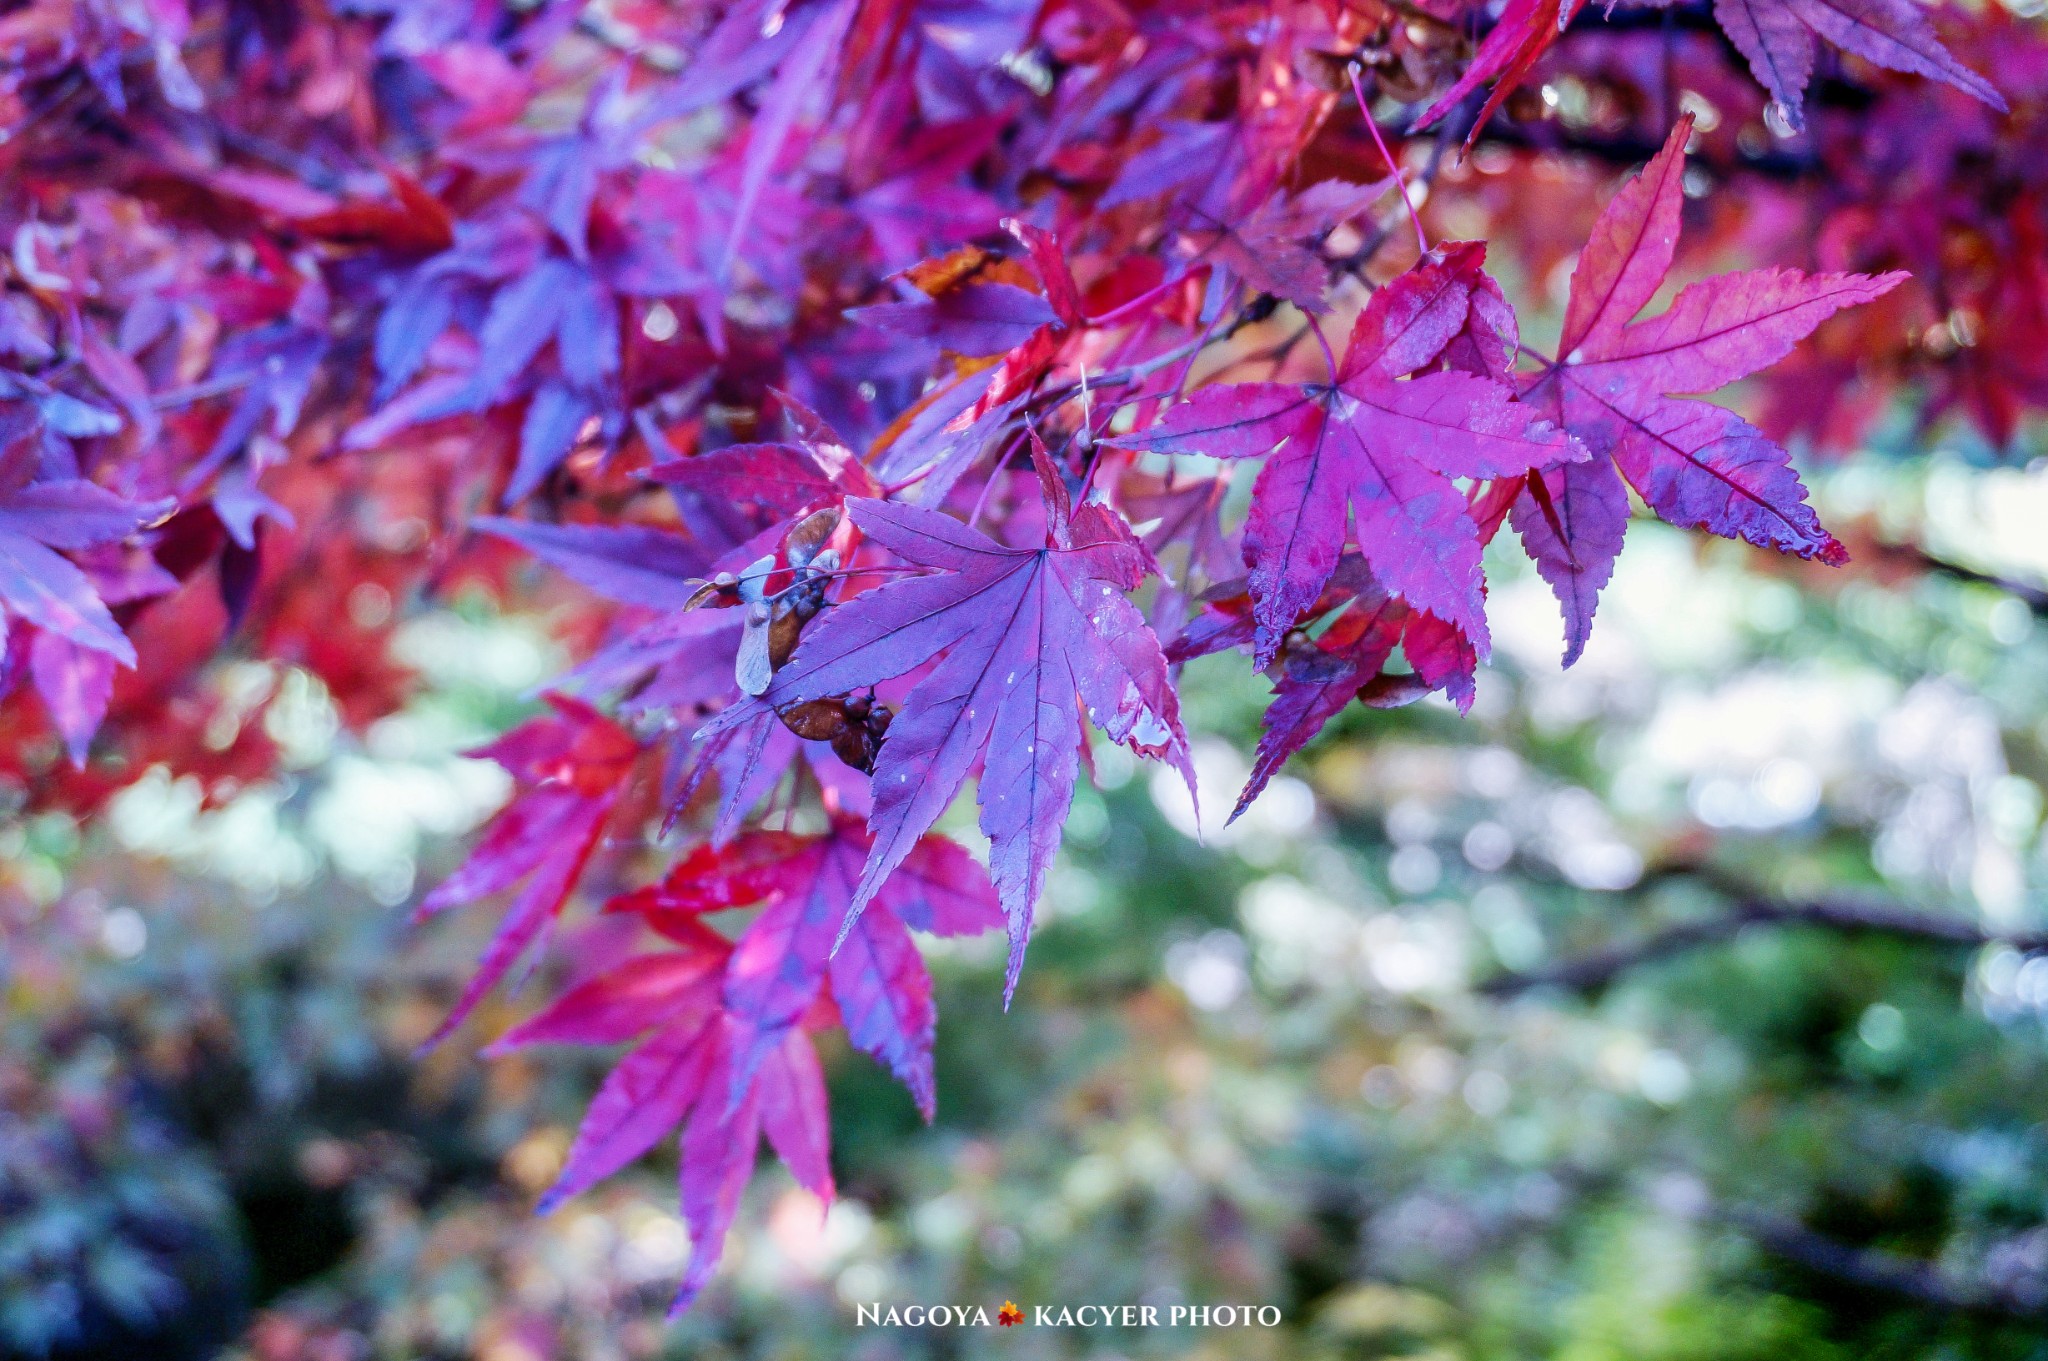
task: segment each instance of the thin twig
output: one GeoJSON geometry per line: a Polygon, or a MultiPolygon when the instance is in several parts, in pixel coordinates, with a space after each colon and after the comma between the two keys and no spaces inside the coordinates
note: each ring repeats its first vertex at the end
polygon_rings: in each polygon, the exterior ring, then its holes
{"type": "MultiPolygon", "coordinates": [[[[1426,192],[1432,190],[1444,164],[1449,147],[1454,144],[1472,115],[1483,92],[1476,91],[1459,108],[1439,123],[1429,158],[1417,181],[1426,192]]],[[[1371,286],[1360,271],[1372,260],[1398,230],[1398,218],[1378,227],[1353,251],[1334,262],[1340,273],[1352,273],[1371,286]]],[[[1405,185],[1403,191],[1404,204],[1408,202],[1405,185]]]]}
{"type": "Polygon", "coordinates": [[[1378,126],[1364,93],[1357,66],[1353,64],[1349,72],[1350,82],[1361,116],[1375,144],[1394,179],[1404,207],[1415,232],[1419,254],[1426,256],[1429,251],[1428,240],[1415,205],[1411,199],[1399,165],[1393,156],[1378,126]]]}

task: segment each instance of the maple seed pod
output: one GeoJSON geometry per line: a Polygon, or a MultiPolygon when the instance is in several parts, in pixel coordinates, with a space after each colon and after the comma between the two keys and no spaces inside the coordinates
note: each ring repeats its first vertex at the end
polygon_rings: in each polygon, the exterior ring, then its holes
{"type": "Polygon", "coordinates": [[[776,610],[768,629],[767,654],[771,670],[778,670],[785,664],[796,648],[804,624],[816,608],[808,612],[801,610],[795,602],[784,601],[776,610]]]}
{"type": "Polygon", "coordinates": [[[1342,54],[1313,49],[1301,51],[1296,60],[1296,72],[1316,88],[1328,94],[1340,95],[1349,93],[1347,68],[1350,59],[1342,54]]]}
{"type": "Polygon", "coordinates": [[[683,611],[691,611],[716,600],[715,608],[727,608],[741,603],[738,579],[731,573],[722,571],[698,587],[685,601],[681,607],[683,611]]]}
{"type": "Polygon", "coordinates": [[[1382,673],[1376,676],[1359,690],[1357,697],[1360,703],[1370,708],[1387,709],[1403,707],[1424,697],[1429,691],[1428,685],[1417,676],[1410,674],[1399,675],[1382,673]]]}
{"type": "Polygon", "coordinates": [[[791,529],[786,540],[786,557],[789,567],[799,570],[808,566],[839,525],[840,514],[837,508],[828,507],[809,514],[791,529]]]}
{"type": "Polygon", "coordinates": [[[806,740],[833,740],[846,731],[850,715],[842,701],[828,698],[800,703],[778,710],[778,715],[791,733],[806,740]]]}
{"type": "Polygon", "coordinates": [[[836,550],[828,549],[816,556],[797,586],[793,587],[787,597],[791,607],[804,622],[818,614],[825,604],[824,592],[831,577],[838,569],[839,557],[836,550]]]}
{"type": "Polygon", "coordinates": [[[831,742],[834,753],[849,766],[864,773],[871,773],[876,750],[873,740],[864,729],[850,727],[835,736],[831,742]]]}
{"type": "Polygon", "coordinates": [[[771,608],[766,602],[755,601],[747,606],[742,635],[735,661],[735,679],[743,693],[755,696],[765,693],[773,677],[771,630],[771,608]]]}

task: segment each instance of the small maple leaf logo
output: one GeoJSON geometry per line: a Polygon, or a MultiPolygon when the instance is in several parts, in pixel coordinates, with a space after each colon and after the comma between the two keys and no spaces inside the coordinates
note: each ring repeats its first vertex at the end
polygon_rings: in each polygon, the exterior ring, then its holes
{"type": "Polygon", "coordinates": [[[1023,1314],[1020,1308],[1011,1301],[1006,1300],[999,1311],[997,1318],[999,1325],[1005,1328],[1014,1327],[1023,1321],[1023,1314]]]}

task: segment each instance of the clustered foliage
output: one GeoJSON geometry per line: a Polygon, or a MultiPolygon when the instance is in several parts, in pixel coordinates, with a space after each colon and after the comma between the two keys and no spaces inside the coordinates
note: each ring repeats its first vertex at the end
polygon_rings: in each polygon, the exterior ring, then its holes
{"type": "Polygon", "coordinates": [[[402,702],[408,678],[386,652],[400,601],[467,583],[516,592],[529,554],[608,600],[569,624],[583,658],[539,717],[488,748],[518,792],[423,913],[512,893],[500,929],[438,1039],[540,945],[581,884],[666,943],[567,991],[500,1044],[636,1042],[596,1098],[551,1201],[617,1170],[681,1124],[682,1207],[697,1242],[677,1308],[703,1287],[763,1136],[808,1188],[832,1190],[815,1032],[839,1027],[931,1108],[932,987],[911,934],[1009,929],[1011,991],[1088,745],[1087,728],[1194,777],[1173,676],[1187,658],[1241,648],[1276,686],[1245,807],[1279,765],[1352,701],[1390,707],[1439,691],[1466,707],[1491,644],[1482,551],[1507,526],[1557,595],[1574,661],[1634,512],[1840,566],[1781,440],[1840,449],[1901,404],[1969,420],[2000,445],[2048,395],[2048,35],[2009,11],[1886,0],[1746,0],[1583,13],[1583,4],[1365,0],[673,0],[666,4],[31,0],[0,15],[6,291],[0,314],[0,599],[7,626],[0,762],[31,804],[88,812],[159,764],[222,796],[275,762],[255,700],[207,683],[213,659],[238,653],[306,667],[358,729],[402,702]],[[1528,346],[1484,240],[1524,279],[1570,278],[1555,344],[1528,346]],[[1775,264],[1689,283],[1645,320],[1674,270],[1684,218],[1709,246],[1775,264]],[[988,865],[931,830],[973,778],[988,865]],[[1767,369],[1757,424],[1700,396],[1767,369]],[[760,906],[735,940],[705,916],[760,906]],[[1557,208],[1561,181],[1598,219],[1557,208]]]}

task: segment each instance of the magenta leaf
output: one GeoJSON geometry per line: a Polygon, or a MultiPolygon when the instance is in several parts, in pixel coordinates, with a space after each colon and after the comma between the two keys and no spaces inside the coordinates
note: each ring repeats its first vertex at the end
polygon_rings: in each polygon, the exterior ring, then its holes
{"type": "Polygon", "coordinates": [[[691,1253],[685,1275],[669,1311],[672,1318],[686,1310],[709,1280],[722,1253],[723,1243],[755,1161],[760,1135],[760,1096],[754,1091],[740,1097],[731,1092],[730,1065],[721,1042],[719,1060],[682,1134],[680,1165],[681,1207],[691,1233],[691,1253]]]}
{"type": "Polygon", "coordinates": [[[827,1098],[823,1074],[811,1039],[801,1031],[791,1031],[762,1064],[758,1081],[761,1125],[768,1142],[801,1185],[829,1203],[835,1193],[829,1162],[830,1144],[827,1098]]]}
{"type": "MultiPolygon", "coordinates": [[[[1574,275],[1559,361],[1525,379],[1524,397],[1620,473],[1664,520],[1833,564],[1846,560],[1845,550],[1820,525],[1786,451],[1731,411],[1667,394],[1712,390],[1775,362],[1836,310],[1880,297],[1905,280],[1905,274],[1808,276],[1787,269],[1720,276],[1685,288],[1665,313],[1640,322],[1632,319],[1658,290],[1674,258],[1682,196],[1683,154],[1694,122],[1689,114],[1674,127],[1661,152],[1604,207],[1574,275]]],[[[1566,613],[1567,662],[1578,656],[1625,527],[1626,497],[1603,472],[1532,481],[1512,520],[1566,613]]]]}
{"type": "Polygon", "coordinates": [[[648,527],[544,524],[481,515],[470,522],[474,527],[519,544],[537,557],[599,594],[626,603],[666,610],[679,609],[695,590],[694,579],[709,569],[710,559],[698,546],[676,534],[648,527]]]}
{"type": "Polygon", "coordinates": [[[549,1213],[567,1199],[635,1161],[675,1126],[702,1094],[717,1056],[714,1037],[720,1022],[716,1017],[664,1028],[628,1054],[603,1081],[573,1141],[561,1174],[540,1201],[539,1212],[549,1213]]]}
{"type": "Polygon", "coordinates": [[[1314,640],[1300,639],[1283,652],[1273,700],[1266,712],[1254,767],[1231,815],[1233,821],[1258,797],[1289,756],[1302,748],[1376,676],[1401,641],[1401,626],[1407,612],[1400,603],[1369,585],[1326,631],[1314,640]]]}
{"type": "Polygon", "coordinates": [[[75,767],[83,769],[90,744],[105,715],[114,685],[115,659],[104,651],[81,646],[59,633],[38,632],[30,649],[30,665],[34,683],[75,767]]]}
{"type": "Polygon", "coordinates": [[[1458,266],[1430,261],[1377,292],[1356,324],[1334,388],[1251,384],[1206,388],[1151,429],[1118,441],[1128,447],[1234,458],[1271,453],[1257,479],[1244,539],[1258,626],[1256,660],[1263,668],[1277,656],[1285,633],[1328,583],[1351,531],[1378,579],[1407,602],[1457,625],[1484,657],[1488,638],[1481,593],[1480,539],[1453,477],[1496,477],[1585,457],[1584,451],[1492,380],[1459,371],[1400,377],[1434,360],[1468,326],[1471,285],[1458,266]]]}
{"type": "Polygon", "coordinates": [[[523,785],[463,864],[420,902],[414,921],[525,882],[448,1017],[421,1046],[429,1049],[450,1034],[541,936],[560,913],[597,844],[622,785],[631,772],[639,749],[630,735],[588,707],[560,695],[549,697],[556,712],[523,725],[476,753],[502,763],[523,785]]]}
{"type": "Polygon", "coordinates": [[[1527,484],[1513,504],[1508,517],[1545,582],[1550,585],[1562,608],[1566,628],[1565,667],[1576,662],[1590,635],[1598,595],[1609,579],[1621,549],[1629,514],[1628,492],[1610,459],[1596,459],[1541,472],[1542,489],[1527,484]]]}
{"type": "Polygon", "coordinates": [[[1012,550],[937,512],[857,498],[848,504],[857,527],[900,557],[935,574],[885,584],[842,605],[814,626],[765,697],[778,707],[841,694],[910,672],[938,654],[942,660],[909,692],[875,767],[874,845],[852,900],[855,914],[866,905],[961,788],[977,758],[982,760],[981,823],[992,842],[991,869],[1010,924],[1011,956],[1006,990],[1013,992],[1031,922],[1078,773],[1076,700],[1110,738],[1187,767],[1186,740],[1158,641],[1123,592],[1137,585],[1149,557],[1108,513],[1077,515],[1070,544],[1012,550]]]}

